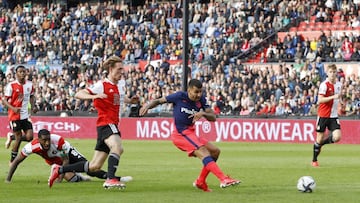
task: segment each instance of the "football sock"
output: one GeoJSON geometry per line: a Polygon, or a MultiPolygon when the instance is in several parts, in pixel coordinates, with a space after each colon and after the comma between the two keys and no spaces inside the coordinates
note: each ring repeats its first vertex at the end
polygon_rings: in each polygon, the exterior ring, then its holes
{"type": "Polygon", "coordinates": [[[333,139],[333,135],[334,134],[330,133],[327,139],[324,140],[323,145],[328,144],[330,144],[334,143],[333,139]]]}
{"type": "Polygon", "coordinates": [[[96,177],[100,179],[106,179],[107,177],[107,172],[102,170],[93,172],[88,171],[87,174],[92,177],[96,177]]]}
{"type": "Polygon", "coordinates": [[[11,151],[11,157],[10,161],[12,162],[16,157],[18,153],[18,152],[11,151]]]}
{"type": "Polygon", "coordinates": [[[202,161],[204,165],[204,167],[212,173],[220,180],[222,180],[226,178],[226,177],[219,167],[218,166],[211,156],[207,156],[209,157],[205,157],[202,161]]]}
{"type": "Polygon", "coordinates": [[[62,165],[59,169],[59,173],[62,174],[66,173],[67,172],[88,172],[89,168],[89,162],[87,161],[81,161],[76,163],[63,166],[62,165]]]}
{"type": "MultiPolygon", "coordinates": [[[[205,166],[204,166],[201,171],[199,176],[198,179],[200,182],[205,182],[207,177],[210,172],[205,166]]],[[[217,158],[216,160],[214,157],[212,157],[215,162],[216,162],[217,158]]]]}
{"type": "Polygon", "coordinates": [[[108,171],[107,176],[108,174],[108,179],[111,179],[115,178],[115,174],[118,167],[120,156],[114,153],[110,153],[108,160],[108,171]]]}
{"type": "Polygon", "coordinates": [[[316,142],[315,142],[313,146],[313,160],[314,162],[317,161],[317,158],[320,153],[321,149],[321,145],[316,142]]]}
{"type": "Polygon", "coordinates": [[[204,166],[201,171],[199,176],[198,179],[199,182],[205,182],[205,181],[207,177],[210,172],[205,166],[204,166]]]}
{"type": "Polygon", "coordinates": [[[80,182],[81,181],[81,177],[79,177],[79,176],[75,174],[68,182],[80,182]]]}

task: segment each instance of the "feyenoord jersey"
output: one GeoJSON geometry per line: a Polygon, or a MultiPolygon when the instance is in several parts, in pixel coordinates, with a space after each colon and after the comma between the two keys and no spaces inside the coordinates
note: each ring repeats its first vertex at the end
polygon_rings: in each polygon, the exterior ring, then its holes
{"type": "Polygon", "coordinates": [[[44,158],[47,163],[51,165],[51,164],[55,164],[62,165],[62,157],[68,154],[70,150],[71,146],[69,142],[65,141],[61,136],[53,134],[51,134],[50,137],[50,147],[48,150],[44,150],[41,146],[39,142],[38,138],[36,138],[32,141],[26,144],[23,148],[21,152],[23,156],[28,156],[34,153],[37,154],[43,158],[44,158]]]}
{"type": "MultiPolygon", "coordinates": [[[[318,111],[318,115],[319,117],[330,118],[337,118],[338,116],[338,107],[339,99],[334,99],[324,103],[320,103],[319,106],[318,111]]],[[[327,80],[326,80],[320,84],[319,91],[319,95],[321,95],[325,97],[327,97],[331,96],[335,94],[340,94],[341,90],[341,86],[342,86],[340,82],[337,82],[334,84],[327,80]]]]}
{"type": "Polygon", "coordinates": [[[34,89],[31,81],[26,81],[25,84],[22,84],[15,80],[8,84],[5,89],[5,97],[10,104],[15,107],[21,107],[20,114],[15,113],[13,110],[9,109],[9,114],[8,112],[9,120],[11,121],[27,119],[29,117],[28,106],[30,100],[30,96],[34,94],[34,89]]]}
{"type": "Polygon", "coordinates": [[[106,79],[105,80],[97,82],[91,87],[87,89],[91,94],[102,94],[102,93],[107,95],[107,97],[102,99],[95,99],[94,102],[94,106],[97,110],[98,111],[98,115],[97,126],[104,126],[110,124],[116,124],[116,126],[119,122],[119,115],[121,114],[120,109],[120,102],[123,98],[119,98],[124,94],[119,92],[119,90],[122,90],[121,85],[120,83],[116,84],[112,83],[110,80],[106,79]]]}

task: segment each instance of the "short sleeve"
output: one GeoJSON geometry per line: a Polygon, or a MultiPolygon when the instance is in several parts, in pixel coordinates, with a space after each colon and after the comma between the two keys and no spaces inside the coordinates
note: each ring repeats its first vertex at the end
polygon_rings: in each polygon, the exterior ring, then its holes
{"type": "Polygon", "coordinates": [[[86,89],[92,94],[100,94],[104,93],[104,86],[102,81],[100,81],[96,83],[95,84],[88,88],[86,89]]]}

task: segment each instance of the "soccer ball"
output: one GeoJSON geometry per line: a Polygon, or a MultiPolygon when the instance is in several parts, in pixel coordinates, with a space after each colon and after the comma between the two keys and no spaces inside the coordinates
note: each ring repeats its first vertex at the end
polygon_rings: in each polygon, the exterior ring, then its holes
{"type": "Polygon", "coordinates": [[[307,193],[305,192],[312,193],[316,186],[316,183],[314,179],[310,176],[302,176],[298,181],[297,185],[297,189],[302,192],[307,193]]]}

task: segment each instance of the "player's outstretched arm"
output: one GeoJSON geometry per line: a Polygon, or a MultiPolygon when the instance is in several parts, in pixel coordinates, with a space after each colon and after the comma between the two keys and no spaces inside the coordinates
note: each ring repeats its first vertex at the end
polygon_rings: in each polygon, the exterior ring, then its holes
{"type": "Polygon", "coordinates": [[[91,94],[87,89],[83,89],[79,91],[75,94],[75,98],[80,99],[86,100],[90,100],[100,98],[106,98],[107,96],[108,95],[101,93],[103,94],[91,94]]]}
{"type": "Polygon", "coordinates": [[[140,109],[139,114],[141,116],[145,116],[143,115],[147,114],[147,112],[148,110],[153,108],[160,104],[167,103],[167,101],[165,97],[157,99],[151,101],[148,105],[145,105],[140,109]]]}
{"type": "Polygon", "coordinates": [[[25,156],[20,153],[19,153],[15,159],[11,162],[10,167],[8,174],[8,175],[5,181],[6,183],[10,183],[13,175],[15,172],[18,166],[26,157],[27,156],[25,156]]]}
{"type": "Polygon", "coordinates": [[[216,121],[216,115],[212,109],[210,108],[206,108],[203,114],[203,118],[204,117],[209,121],[216,121]]]}

